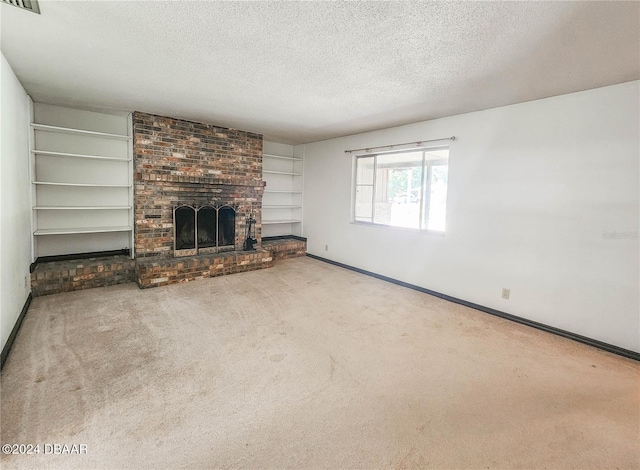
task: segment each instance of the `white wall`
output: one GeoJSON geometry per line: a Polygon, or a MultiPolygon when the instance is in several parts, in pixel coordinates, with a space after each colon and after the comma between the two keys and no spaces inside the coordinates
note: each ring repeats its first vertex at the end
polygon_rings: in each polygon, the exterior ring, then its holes
{"type": "Polygon", "coordinates": [[[30,293],[29,270],[31,254],[30,201],[28,129],[30,117],[30,101],[6,59],[2,53],[0,72],[0,85],[1,89],[0,102],[1,114],[0,129],[1,148],[0,163],[0,307],[0,340],[3,348],[30,293]]]}
{"type": "Polygon", "coordinates": [[[640,154],[639,81],[603,88],[299,146],[295,152],[305,154],[304,229],[310,253],[622,347],[640,352],[639,257],[639,170],[640,154]],[[451,143],[446,235],[442,236],[427,233],[354,224],[350,223],[352,158],[343,150],[452,136],[458,139],[451,143]],[[610,232],[631,232],[631,239],[610,239],[610,232]],[[511,288],[511,300],[501,299],[501,288],[511,288]]]}

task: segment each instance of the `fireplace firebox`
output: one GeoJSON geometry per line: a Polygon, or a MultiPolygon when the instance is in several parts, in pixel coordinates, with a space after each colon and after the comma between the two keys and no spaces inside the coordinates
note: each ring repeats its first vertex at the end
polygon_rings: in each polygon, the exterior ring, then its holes
{"type": "Polygon", "coordinates": [[[221,206],[207,205],[201,206],[181,205],[174,208],[174,257],[191,256],[201,253],[213,253],[225,251],[231,251],[235,249],[235,221],[236,213],[235,209],[227,205],[221,206]]]}

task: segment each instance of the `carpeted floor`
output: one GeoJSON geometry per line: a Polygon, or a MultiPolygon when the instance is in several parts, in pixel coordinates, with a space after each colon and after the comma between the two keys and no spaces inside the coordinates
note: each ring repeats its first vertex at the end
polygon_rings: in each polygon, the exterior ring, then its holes
{"type": "Polygon", "coordinates": [[[371,468],[638,468],[640,464],[640,365],[633,361],[401,287],[307,258],[281,261],[271,269],[146,290],[131,284],[35,298],[2,373],[1,444],[40,444],[40,455],[2,455],[2,468],[120,469],[235,468],[371,468]],[[53,455],[45,444],[86,445],[86,454],[53,455]]]}

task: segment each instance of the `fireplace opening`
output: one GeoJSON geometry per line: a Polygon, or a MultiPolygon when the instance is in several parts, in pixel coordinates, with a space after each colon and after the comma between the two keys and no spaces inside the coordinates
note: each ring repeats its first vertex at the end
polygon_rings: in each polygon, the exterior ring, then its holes
{"type": "Polygon", "coordinates": [[[218,246],[222,247],[236,244],[235,243],[235,212],[230,206],[224,206],[219,209],[218,214],[218,246]]]}
{"type": "Polygon", "coordinates": [[[215,247],[216,245],[217,230],[216,223],[216,211],[214,207],[210,206],[203,206],[198,211],[198,248],[204,248],[215,247]]]}
{"type": "Polygon", "coordinates": [[[176,250],[187,250],[196,248],[195,225],[195,216],[196,212],[194,208],[190,206],[181,206],[176,209],[174,214],[175,222],[175,246],[176,250]]]}
{"type": "Polygon", "coordinates": [[[186,205],[174,208],[174,256],[192,256],[199,253],[208,253],[231,250],[235,249],[235,210],[229,206],[218,207],[207,205],[197,208],[186,205]]]}

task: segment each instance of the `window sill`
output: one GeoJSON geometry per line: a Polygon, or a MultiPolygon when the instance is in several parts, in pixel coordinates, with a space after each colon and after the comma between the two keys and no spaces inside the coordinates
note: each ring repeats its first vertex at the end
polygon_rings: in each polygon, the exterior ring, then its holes
{"type": "Polygon", "coordinates": [[[358,221],[352,220],[354,221],[349,222],[354,225],[360,225],[364,226],[380,228],[417,233],[421,233],[438,236],[444,237],[447,233],[445,231],[441,231],[426,229],[418,229],[405,227],[401,227],[370,222],[358,221]]]}

